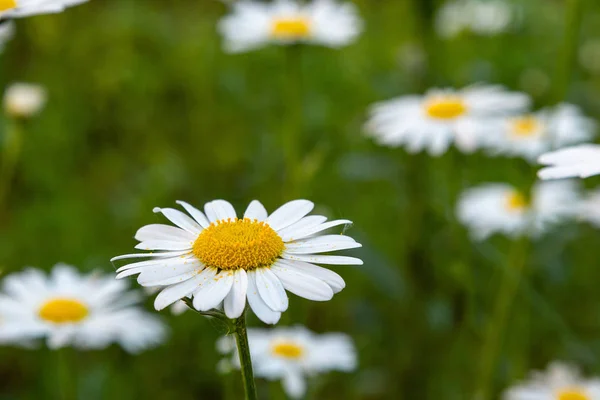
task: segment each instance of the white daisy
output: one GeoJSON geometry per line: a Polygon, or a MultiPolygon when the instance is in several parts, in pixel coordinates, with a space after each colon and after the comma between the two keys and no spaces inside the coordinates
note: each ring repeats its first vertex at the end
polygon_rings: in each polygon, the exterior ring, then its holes
{"type": "Polygon", "coordinates": [[[346,286],[343,280],[338,274],[313,264],[350,265],[363,265],[358,258],[319,254],[361,247],[359,243],[345,235],[320,235],[329,228],[352,223],[347,220],[326,221],[326,216],[308,216],[314,206],[311,201],[297,200],[286,203],[270,215],[259,201],[251,202],[242,219],[238,219],[233,206],[225,200],[216,200],[206,204],[203,212],[184,202],[178,202],[191,216],[171,208],[156,208],[154,212],[161,213],[178,227],[156,224],[142,227],[134,237],[140,242],[135,248],[153,252],[115,257],[112,261],[150,256],[151,260],[132,263],[119,268],[117,279],[138,274],[138,282],[143,286],[167,286],[155,299],[155,309],[160,310],[185,297],[193,297],[193,306],[200,311],[208,311],[223,304],[225,314],[231,319],[242,315],[247,301],[254,312],[264,323],[275,324],[288,306],[286,290],[310,300],[327,301],[346,286]]]}
{"type": "Polygon", "coordinates": [[[571,177],[578,177],[585,178],[600,174],[600,145],[588,144],[567,148],[541,155],[538,160],[540,164],[549,166],[539,171],[538,175],[542,179],[557,179],[571,177]]]}
{"type": "Polygon", "coordinates": [[[517,116],[504,120],[501,129],[496,132],[491,132],[483,136],[483,144],[492,154],[504,154],[514,156],[521,156],[528,160],[534,162],[542,153],[577,143],[588,141],[594,136],[595,122],[583,115],[577,106],[566,104],[561,104],[551,109],[542,110],[536,113],[517,116]]]}
{"type": "Polygon", "coordinates": [[[269,44],[286,44],[302,43],[317,44],[334,48],[338,48],[352,43],[362,31],[362,22],[354,5],[350,3],[339,3],[334,0],[314,0],[305,4],[295,0],[277,0],[272,3],[263,3],[256,1],[243,0],[233,4],[232,13],[222,19],[219,25],[219,29],[225,40],[224,48],[229,52],[243,52],[253,50],[269,44]]]}
{"type": "Polygon", "coordinates": [[[527,235],[537,236],[545,232],[549,226],[558,222],[567,217],[573,217],[578,213],[579,195],[574,182],[568,181],[561,182],[544,182],[538,183],[533,187],[531,195],[524,194],[508,184],[487,184],[465,191],[460,197],[457,208],[457,216],[460,221],[467,226],[476,240],[483,240],[495,233],[502,233],[512,237],[527,235]]]}
{"type": "Polygon", "coordinates": [[[25,83],[13,83],[5,91],[3,100],[3,104],[6,114],[14,118],[28,118],[33,116],[41,111],[46,103],[47,97],[46,90],[40,85],[25,83]]]}
{"type": "Polygon", "coordinates": [[[451,38],[456,36],[464,31],[468,31],[481,36],[492,36],[504,32],[509,28],[514,16],[514,12],[510,4],[503,0],[491,0],[487,1],[475,0],[458,0],[456,1],[446,2],[439,10],[436,16],[435,26],[438,34],[443,37],[451,38]]]}
{"type": "Polygon", "coordinates": [[[545,373],[539,372],[534,373],[528,381],[508,389],[504,394],[503,399],[506,400],[600,400],[600,380],[596,379],[584,379],[580,374],[577,368],[572,366],[560,363],[554,363],[550,365],[545,373]]]}
{"type": "Polygon", "coordinates": [[[81,4],[89,0],[0,0],[0,18],[4,19],[25,17],[35,15],[41,14],[58,13],[63,11],[69,7],[81,4]]]}
{"type": "Polygon", "coordinates": [[[596,227],[600,228],[600,189],[597,189],[588,193],[587,193],[584,199],[581,204],[579,216],[582,220],[588,222],[596,227]]]}
{"type": "Polygon", "coordinates": [[[11,21],[0,21],[0,51],[1,53],[4,48],[5,43],[12,39],[14,35],[15,29],[14,23],[11,21]]]}
{"type": "Polygon", "coordinates": [[[115,281],[113,277],[94,274],[85,276],[78,273],[73,267],[60,264],[55,266],[49,276],[36,269],[28,269],[22,272],[7,276],[3,281],[0,297],[0,313],[2,320],[0,327],[0,337],[12,339],[15,343],[45,337],[49,347],[54,349],[70,345],[82,349],[102,349],[113,343],[117,343],[130,352],[137,352],[156,345],[163,341],[166,333],[164,325],[155,317],[133,305],[141,299],[136,293],[127,291],[127,285],[121,281],[115,281]]]}
{"type": "Polygon", "coordinates": [[[432,89],[423,96],[409,95],[374,105],[370,111],[370,118],[366,125],[367,134],[383,145],[394,147],[404,146],[411,153],[427,150],[431,155],[439,155],[445,152],[453,141],[462,151],[473,151],[478,145],[478,136],[493,128],[493,124],[498,124],[496,117],[520,112],[528,107],[530,100],[525,94],[507,92],[501,86],[475,85],[461,90],[447,89],[432,89]]]}
{"type": "MultiPolygon", "coordinates": [[[[316,334],[301,326],[285,328],[276,328],[271,330],[253,329],[248,329],[248,337],[255,375],[271,380],[281,380],[285,391],[291,398],[301,398],[305,395],[307,387],[307,378],[330,371],[338,371],[351,372],[357,368],[357,359],[354,345],[350,337],[341,333],[316,334]]],[[[218,344],[219,351],[226,353],[233,352],[231,364],[239,369],[239,361],[234,343],[231,337],[223,337],[218,344]]]]}

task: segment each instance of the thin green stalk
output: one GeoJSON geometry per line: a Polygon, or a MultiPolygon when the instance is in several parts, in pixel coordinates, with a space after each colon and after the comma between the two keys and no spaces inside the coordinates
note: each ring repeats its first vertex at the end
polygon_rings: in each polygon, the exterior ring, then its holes
{"type": "Polygon", "coordinates": [[[509,256],[508,265],[504,272],[503,279],[496,298],[492,318],[487,326],[481,357],[481,367],[475,399],[480,400],[484,400],[491,399],[490,393],[499,351],[501,347],[513,302],[516,296],[523,271],[526,263],[528,239],[521,239],[513,243],[509,256]]]}
{"type": "Polygon", "coordinates": [[[239,357],[244,388],[245,390],[245,400],[257,400],[257,393],[254,378],[252,363],[246,325],[246,311],[242,315],[234,321],[235,327],[234,333],[236,341],[239,357]]]}
{"type": "Polygon", "coordinates": [[[283,138],[282,138],[285,161],[285,173],[286,181],[284,185],[284,200],[288,200],[296,195],[302,171],[301,164],[301,150],[300,136],[302,129],[302,111],[303,107],[302,94],[302,83],[301,56],[302,48],[298,45],[293,45],[284,47],[285,53],[285,64],[286,70],[284,86],[285,93],[284,104],[285,109],[283,117],[283,138]]]}
{"type": "Polygon", "coordinates": [[[555,82],[556,82],[553,99],[556,102],[562,101],[567,94],[570,80],[571,80],[575,63],[577,53],[583,10],[583,4],[584,0],[566,0],[565,26],[564,41],[557,68],[555,82]]]}
{"type": "Polygon", "coordinates": [[[21,152],[22,144],[22,133],[21,124],[16,120],[9,120],[2,143],[2,158],[0,162],[0,211],[2,208],[10,188],[21,152]]]}
{"type": "Polygon", "coordinates": [[[70,369],[69,361],[66,353],[69,349],[58,349],[60,350],[55,350],[57,358],[58,387],[59,393],[58,398],[62,400],[71,400],[76,398],[75,391],[74,392],[75,386],[73,382],[70,369]]]}

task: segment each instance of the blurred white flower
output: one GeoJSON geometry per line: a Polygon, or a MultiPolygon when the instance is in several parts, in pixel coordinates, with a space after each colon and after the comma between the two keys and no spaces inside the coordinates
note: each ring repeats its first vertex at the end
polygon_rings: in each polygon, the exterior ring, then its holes
{"type": "Polygon", "coordinates": [[[59,13],[65,10],[66,8],[87,2],[89,0],[0,0],[0,18],[18,18],[41,14],[59,13]]]}
{"type": "Polygon", "coordinates": [[[447,150],[451,143],[455,142],[458,148],[467,152],[475,150],[479,144],[480,136],[493,128],[494,124],[500,125],[498,117],[522,112],[529,106],[530,100],[526,94],[508,92],[500,86],[490,85],[474,85],[461,90],[447,89],[432,89],[423,96],[409,95],[376,104],[370,109],[370,117],[365,127],[368,136],[372,136],[380,144],[392,147],[404,146],[408,152],[413,153],[426,150],[432,155],[441,155],[447,150]]]}
{"type": "Polygon", "coordinates": [[[484,36],[492,36],[504,32],[509,28],[514,16],[514,11],[509,3],[503,0],[491,0],[487,1],[475,0],[457,0],[455,1],[447,2],[441,7],[437,13],[435,23],[436,31],[440,36],[448,38],[454,37],[465,31],[484,36]]]}
{"type": "Polygon", "coordinates": [[[579,211],[580,199],[575,183],[571,181],[539,182],[534,186],[530,195],[520,192],[510,185],[506,184],[485,184],[478,187],[466,190],[460,197],[457,207],[457,216],[460,222],[467,226],[475,240],[483,240],[496,233],[502,233],[510,237],[516,237],[525,235],[536,236],[543,234],[551,225],[559,222],[568,217],[575,217],[579,211]]]}
{"type": "Polygon", "coordinates": [[[12,118],[28,118],[34,116],[42,110],[47,100],[47,95],[45,89],[40,85],[25,83],[12,83],[6,90],[4,94],[3,102],[5,113],[12,118]]]}
{"type": "Polygon", "coordinates": [[[600,174],[600,145],[589,144],[572,147],[544,154],[539,157],[538,162],[543,165],[549,166],[542,169],[537,173],[541,179],[557,179],[571,177],[578,177],[585,178],[600,174]]]}
{"type": "Polygon", "coordinates": [[[227,52],[246,52],[270,44],[284,44],[304,43],[317,44],[334,48],[338,48],[352,43],[362,31],[362,23],[355,6],[351,3],[339,3],[334,0],[314,0],[305,4],[295,0],[276,0],[272,3],[262,3],[257,1],[243,0],[232,4],[232,13],[222,19],[219,25],[219,30],[224,38],[224,46],[227,52]]]}
{"type": "Polygon", "coordinates": [[[581,205],[580,218],[585,221],[590,223],[596,227],[600,228],[600,189],[597,189],[588,193],[587,193],[581,205]]]}
{"type": "Polygon", "coordinates": [[[243,312],[247,301],[254,312],[264,323],[275,324],[288,306],[287,290],[301,297],[316,301],[328,301],[346,285],[338,274],[313,263],[336,265],[362,265],[362,260],[352,257],[319,254],[362,246],[346,235],[322,235],[318,233],[333,227],[352,223],[347,220],[326,221],[326,216],[308,216],[315,204],[306,200],[297,200],[286,203],[270,215],[259,201],[251,202],[242,219],[238,219],[233,206],[225,200],[216,200],[205,204],[205,213],[184,202],[178,202],[191,216],[171,208],[156,208],[154,212],[161,213],[178,227],[156,224],[142,227],[134,237],[140,242],[135,248],[152,252],[115,257],[112,261],[134,258],[151,258],[151,260],[132,263],[119,268],[117,279],[138,274],[138,283],[146,287],[165,286],[155,301],[155,309],[160,310],[186,297],[193,297],[193,306],[200,311],[207,311],[223,305],[225,314],[230,318],[238,318],[243,312]]]}
{"type": "MultiPolygon", "coordinates": [[[[341,333],[316,334],[301,326],[285,328],[276,328],[271,330],[255,329],[248,329],[248,337],[255,375],[271,380],[281,380],[285,391],[291,398],[301,398],[305,395],[307,387],[307,378],[331,371],[338,371],[351,372],[357,368],[357,358],[353,342],[349,336],[341,333]]],[[[229,365],[239,368],[239,359],[231,337],[223,337],[218,344],[219,350],[223,353],[234,352],[229,365]]]]}
{"type": "Polygon", "coordinates": [[[503,396],[503,400],[600,400],[600,380],[596,379],[584,379],[580,374],[577,368],[566,364],[556,362],[550,364],[546,372],[534,372],[531,376],[529,380],[513,387],[508,389],[503,396]]]}
{"type": "Polygon", "coordinates": [[[0,21],[0,53],[4,48],[4,46],[6,42],[13,38],[15,29],[14,23],[11,21],[0,21]]]}
{"type": "Polygon", "coordinates": [[[156,345],[164,340],[166,331],[164,325],[156,318],[135,305],[140,299],[136,292],[127,291],[127,285],[121,281],[115,281],[112,276],[103,276],[96,274],[80,275],[75,268],[58,263],[49,276],[38,270],[31,268],[19,273],[7,276],[3,281],[0,297],[0,313],[2,320],[0,327],[0,339],[18,344],[45,337],[49,347],[53,349],[69,346],[81,349],[102,349],[113,343],[117,343],[128,351],[134,353],[156,345]]]}
{"type": "Polygon", "coordinates": [[[521,115],[505,119],[499,131],[491,131],[481,137],[483,145],[490,153],[514,156],[520,156],[534,163],[540,155],[550,150],[591,140],[595,133],[596,126],[594,121],[584,116],[577,106],[566,104],[561,104],[556,107],[529,114],[521,115]]]}

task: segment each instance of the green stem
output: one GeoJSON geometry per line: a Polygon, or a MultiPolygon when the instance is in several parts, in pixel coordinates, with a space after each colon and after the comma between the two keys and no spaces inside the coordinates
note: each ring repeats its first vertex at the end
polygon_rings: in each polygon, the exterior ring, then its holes
{"type": "Polygon", "coordinates": [[[246,325],[246,311],[242,315],[234,321],[235,327],[234,333],[238,350],[240,364],[246,400],[257,400],[257,393],[255,384],[251,357],[246,325]]]}
{"type": "Polygon", "coordinates": [[[523,271],[526,263],[527,247],[528,241],[524,238],[513,243],[510,253],[507,267],[504,271],[504,276],[495,303],[492,318],[487,327],[481,358],[481,365],[478,385],[475,398],[479,400],[491,399],[490,394],[495,367],[513,301],[516,296],[523,271]]]}
{"type": "Polygon", "coordinates": [[[302,120],[302,110],[303,106],[302,95],[301,46],[297,45],[293,45],[284,47],[285,52],[286,72],[284,86],[285,90],[284,107],[283,136],[282,140],[285,159],[285,171],[286,181],[284,185],[284,200],[288,200],[296,195],[300,178],[301,169],[300,144],[299,136],[301,132],[302,120]]]}
{"type": "Polygon", "coordinates": [[[54,351],[57,353],[57,361],[58,367],[57,369],[59,385],[59,399],[64,400],[70,400],[75,399],[74,389],[74,385],[71,378],[69,361],[66,353],[69,349],[59,349],[54,351]]]}
{"type": "Polygon", "coordinates": [[[22,130],[19,121],[15,120],[9,120],[3,141],[2,152],[2,159],[0,162],[0,210],[1,210],[9,191],[21,152],[22,144],[22,130]]]}
{"type": "Polygon", "coordinates": [[[583,11],[583,0],[566,0],[565,26],[564,41],[557,69],[556,83],[554,95],[554,101],[558,102],[563,100],[567,94],[570,81],[573,73],[578,45],[583,11]]]}

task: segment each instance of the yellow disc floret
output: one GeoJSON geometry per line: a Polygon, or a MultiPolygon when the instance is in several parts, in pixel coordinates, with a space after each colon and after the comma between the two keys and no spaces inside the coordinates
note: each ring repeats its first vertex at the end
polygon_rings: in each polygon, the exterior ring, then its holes
{"type": "Polygon", "coordinates": [[[511,121],[512,131],[512,135],[519,137],[530,137],[536,135],[540,131],[541,125],[539,121],[535,117],[531,116],[525,116],[523,117],[516,118],[511,121]]]}
{"type": "Polygon", "coordinates": [[[78,300],[69,298],[54,298],[44,303],[39,310],[39,316],[43,319],[47,321],[60,324],[69,323],[74,323],[82,321],[88,316],[89,312],[87,306],[78,300]]]}
{"type": "Polygon", "coordinates": [[[272,353],[277,356],[292,359],[297,359],[303,356],[304,352],[303,347],[295,343],[291,342],[280,342],[272,345],[272,353]]]}
{"type": "Polygon", "coordinates": [[[557,400],[591,400],[591,397],[586,394],[581,390],[577,389],[568,389],[566,390],[562,390],[558,393],[557,398],[557,400]]]}
{"type": "Polygon", "coordinates": [[[425,104],[425,110],[427,115],[432,118],[436,119],[449,120],[454,119],[466,113],[467,112],[467,108],[464,102],[460,97],[452,95],[440,96],[428,100],[425,104]]]}
{"type": "Polygon", "coordinates": [[[2,12],[10,10],[16,8],[17,6],[16,0],[0,0],[0,12],[2,12]]]}
{"type": "Polygon", "coordinates": [[[506,207],[511,211],[521,211],[527,208],[528,202],[526,198],[522,193],[516,191],[509,194],[506,201],[506,207]]]}
{"type": "Polygon", "coordinates": [[[304,39],[310,36],[311,32],[311,27],[310,22],[307,18],[301,17],[292,17],[288,18],[280,18],[273,20],[271,28],[271,37],[278,39],[285,39],[289,40],[298,39],[304,39]]]}
{"type": "Polygon", "coordinates": [[[233,270],[238,269],[251,270],[257,268],[271,266],[284,250],[284,243],[280,236],[266,223],[244,218],[246,219],[231,219],[214,222],[207,228],[203,230],[194,243],[193,248],[194,255],[207,266],[225,270],[233,270]]]}

